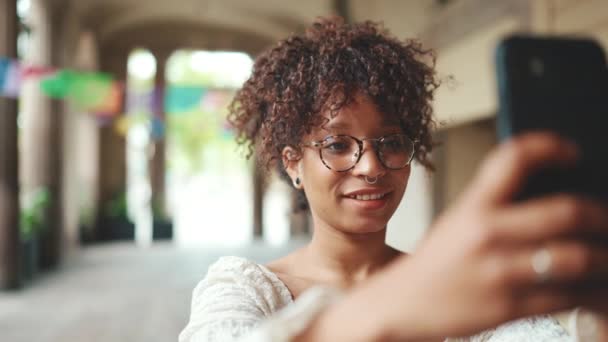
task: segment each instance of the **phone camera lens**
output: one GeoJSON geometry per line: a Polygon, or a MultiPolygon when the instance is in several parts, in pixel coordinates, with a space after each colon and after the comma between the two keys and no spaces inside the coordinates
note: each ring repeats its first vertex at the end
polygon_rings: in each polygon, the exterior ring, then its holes
{"type": "Polygon", "coordinates": [[[543,61],[539,58],[532,58],[529,64],[529,68],[532,74],[533,75],[538,77],[543,75],[544,71],[544,65],[543,61]]]}

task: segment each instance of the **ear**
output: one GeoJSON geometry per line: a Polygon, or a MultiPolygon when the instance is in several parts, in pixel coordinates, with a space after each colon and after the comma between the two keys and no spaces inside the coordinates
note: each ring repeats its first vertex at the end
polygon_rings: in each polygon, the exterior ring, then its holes
{"type": "Polygon", "coordinates": [[[302,182],[301,167],[302,160],[301,152],[290,146],[285,146],[282,151],[282,158],[283,166],[285,170],[291,179],[293,184],[295,188],[299,189],[303,188],[302,182]],[[299,184],[297,184],[297,180],[299,180],[299,184]]]}

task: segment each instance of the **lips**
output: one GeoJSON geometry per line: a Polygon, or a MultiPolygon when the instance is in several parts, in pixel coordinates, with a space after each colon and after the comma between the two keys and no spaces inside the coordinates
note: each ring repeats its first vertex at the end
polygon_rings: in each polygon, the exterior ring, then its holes
{"type": "Polygon", "coordinates": [[[386,193],[374,193],[372,194],[361,194],[349,196],[348,197],[352,199],[367,201],[372,200],[378,200],[384,198],[386,195],[386,193]]]}
{"type": "Polygon", "coordinates": [[[365,189],[361,189],[354,191],[349,192],[344,195],[346,197],[356,199],[365,200],[376,199],[380,199],[384,197],[392,191],[386,189],[372,188],[367,188],[365,189]]]}
{"type": "Polygon", "coordinates": [[[358,209],[371,210],[379,209],[385,206],[388,201],[388,197],[392,192],[391,190],[371,188],[361,189],[347,193],[343,196],[358,209]]]}

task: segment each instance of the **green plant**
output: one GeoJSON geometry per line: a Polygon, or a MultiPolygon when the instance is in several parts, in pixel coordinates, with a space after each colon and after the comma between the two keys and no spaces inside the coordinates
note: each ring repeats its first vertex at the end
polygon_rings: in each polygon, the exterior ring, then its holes
{"type": "Polygon", "coordinates": [[[43,231],[47,217],[47,211],[51,204],[51,198],[49,190],[45,187],[41,187],[32,192],[27,200],[23,204],[20,213],[20,235],[23,240],[29,240],[37,233],[43,231]]]}
{"type": "Polygon", "coordinates": [[[95,212],[92,206],[88,205],[87,206],[84,205],[80,208],[79,213],[78,223],[85,231],[89,231],[92,230],[95,223],[95,212]]]}
{"type": "Polygon", "coordinates": [[[116,219],[120,218],[129,220],[128,215],[127,198],[125,192],[122,192],[114,197],[105,204],[104,209],[104,215],[107,217],[116,219]]]}

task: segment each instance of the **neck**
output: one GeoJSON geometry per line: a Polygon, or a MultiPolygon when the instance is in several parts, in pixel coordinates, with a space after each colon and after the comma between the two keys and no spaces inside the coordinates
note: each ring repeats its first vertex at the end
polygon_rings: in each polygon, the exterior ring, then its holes
{"type": "Polygon", "coordinates": [[[314,267],[318,270],[317,274],[327,282],[343,287],[353,285],[367,278],[373,273],[384,266],[400,253],[389,246],[385,244],[386,229],[371,233],[358,234],[348,233],[320,224],[316,224],[311,242],[304,250],[307,258],[314,267]]]}

